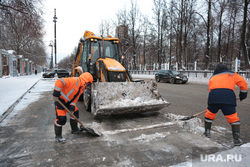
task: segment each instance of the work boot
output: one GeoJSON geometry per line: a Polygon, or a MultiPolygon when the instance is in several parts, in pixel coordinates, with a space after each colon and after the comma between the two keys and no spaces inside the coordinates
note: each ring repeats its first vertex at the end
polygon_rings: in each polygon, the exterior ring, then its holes
{"type": "Polygon", "coordinates": [[[78,123],[76,120],[70,119],[71,130],[71,134],[80,134],[81,132],[77,125],[78,123]]]}
{"type": "Polygon", "coordinates": [[[205,123],[204,127],[205,125],[205,132],[203,133],[206,137],[210,138],[210,134],[211,126],[212,123],[211,122],[207,122],[206,120],[204,121],[205,123]]]}
{"type": "Polygon", "coordinates": [[[243,142],[240,138],[240,125],[232,125],[232,130],[233,138],[234,146],[239,146],[243,144],[243,142]]]}
{"type": "Polygon", "coordinates": [[[57,127],[59,126],[54,125],[55,134],[55,138],[57,142],[61,143],[65,143],[66,141],[66,139],[62,137],[62,127],[57,127]]]}

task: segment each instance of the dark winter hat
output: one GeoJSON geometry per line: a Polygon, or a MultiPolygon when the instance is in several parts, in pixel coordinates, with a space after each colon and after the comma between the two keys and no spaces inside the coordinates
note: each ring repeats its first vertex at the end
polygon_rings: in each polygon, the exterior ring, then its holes
{"type": "Polygon", "coordinates": [[[214,72],[214,74],[216,74],[220,72],[220,71],[224,71],[228,70],[227,66],[223,64],[218,64],[215,69],[214,72]]]}

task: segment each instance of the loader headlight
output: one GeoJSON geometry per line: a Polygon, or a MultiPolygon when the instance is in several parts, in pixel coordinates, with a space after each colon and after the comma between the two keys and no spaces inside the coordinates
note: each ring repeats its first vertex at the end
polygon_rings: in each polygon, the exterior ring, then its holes
{"type": "Polygon", "coordinates": [[[113,41],[114,44],[118,44],[119,43],[118,39],[117,41],[113,41]]]}
{"type": "Polygon", "coordinates": [[[93,42],[97,42],[97,39],[95,39],[91,38],[90,41],[93,42]]]}

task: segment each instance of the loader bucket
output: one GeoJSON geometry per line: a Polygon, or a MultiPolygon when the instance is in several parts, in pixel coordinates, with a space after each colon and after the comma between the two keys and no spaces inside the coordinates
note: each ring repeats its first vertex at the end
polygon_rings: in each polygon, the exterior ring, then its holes
{"type": "Polygon", "coordinates": [[[100,116],[111,115],[122,114],[133,113],[137,113],[149,111],[157,111],[171,104],[164,99],[163,99],[158,92],[155,82],[149,82],[100,82],[92,84],[91,99],[91,112],[95,117],[100,116]]]}

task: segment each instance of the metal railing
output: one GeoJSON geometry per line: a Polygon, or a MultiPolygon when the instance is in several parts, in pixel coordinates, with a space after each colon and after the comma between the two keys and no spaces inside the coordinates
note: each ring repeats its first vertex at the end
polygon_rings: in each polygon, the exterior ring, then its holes
{"type": "MultiPolygon", "coordinates": [[[[202,77],[206,78],[210,78],[212,75],[214,71],[210,70],[196,70],[198,71],[191,70],[187,70],[185,71],[179,71],[179,72],[188,76],[189,77],[204,78],[202,77]]],[[[132,74],[152,75],[155,75],[158,70],[130,70],[128,71],[132,74]]],[[[250,71],[238,71],[240,72],[236,72],[245,78],[250,78],[250,71]]]]}

